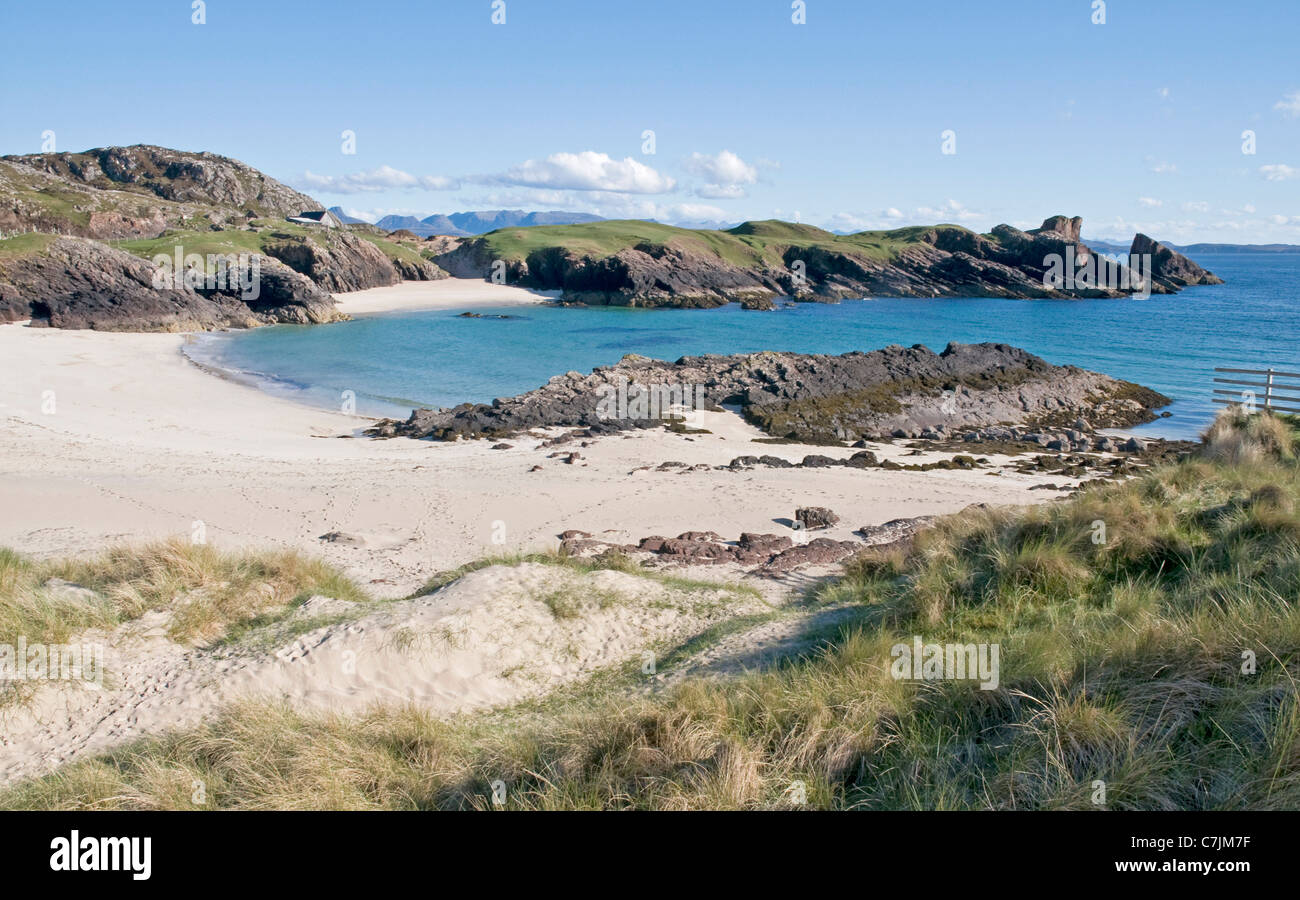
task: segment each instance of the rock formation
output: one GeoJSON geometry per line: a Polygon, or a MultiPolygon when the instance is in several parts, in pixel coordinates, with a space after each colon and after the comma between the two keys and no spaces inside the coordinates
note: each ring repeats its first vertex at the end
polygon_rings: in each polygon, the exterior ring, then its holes
{"type": "Polygon", "coordinates": [[[174,331],[253,326],[278,322],[317,323],[339,319],[332,297],[309,279],[273,259],[261,258],[257,297],[244,299],[238,287],[242,272],[232,268],[226,286],[212,290],[183,286],[155,286],[156,267],[150,262],[98,242],[82,238],[63,237],[51,239],[41,252],[9,257],[0,255],[0,323],[32,318],[52,327],[124,331],[174,331]]]}
{"type": "Polygon", "coordinates": [[[1208,285],[1223,284],[1222,279],[1204,269],[1183,255],[1174,251],[1144,234],[1139,233],[1135,237],[1130,250],[1131,257],[1149,254],[1151,258],[1152,278],[1156,285],[1172,292],[1191,285],[1208,285]]]}
{"type": "MultiPolygon", "coordinates": [[[[538,237],[505,230],[474,239],[440,240],[434,260],[457,277],[486,276],[498,261],[505,263],[506,282],[539,289],[562,291],[565,302],[603,305],[709,307],[737,301],[753,309],[770,309],[774,297],[824,301],[863,296],[1054,298],[1122,297],[1141,290],[1142,273],[1095,253],[1079,240],[1083,220],[1057,215],[1030,232],[999,224],[987,235],[948,225],[839,236],[813,227],[779,222],[748,222],[727,231],[710,232],[676,229],[652,223],[610,222],[543,229],[549,244],[538,248],[538,237]]],[[[1217,283],[1213,276],[1166,248],[1153,264],[1166,273],[1150,286],[1153,293],[1173,293],[1190,283],[1217,283]]]]}
{"type": "Polygon", "coordinates": [[[461,437],[504,437],[544,425],[586,427],[597,433],[664,425],[674,414],[667,403],[656,413],[612,400],[621,393],[629,397],[642,394],[652,385],[668,395],[677,390],[690,406],[735,406],[752,423],[774,437],[811,442],[837,442],[884,437],[942,427],[948,430],[1006,423],[1054,425],[1085,418],[1098,427],[1120,427],[1155,419],[1151,410],[1170,403],[1169,399],[1145,388],[1071,366],[1054,366],[1023,350],[1000,344],[950,345],[939,355],[920,345],[832,356],[770,352],[725,356],[685,357],[673,363],[632,356],[584,375],[575,371],[553,377],[546,385],[516,397],[499,399],[492,404],[463,404],[451,409],[415,410],[406,422],[384,421],[371,434],[451,439],[461,437]]]}
{"type": "Polygon", "coordinates": [[[290,223],[285,219],[320,206],[312,199],[237,161],[209,153],[190,153],[152,146],[99,148],[81,153],[55,153],[0,157],[0,321],[32,317],[55,327],[130,330],[168,330],[286,322],[324,322],[338,319],[330,293],[447,277],[425,254],[369,234],[290,223]],[[155,255],[171,256],[177,247],[186,254],[257,255],[262,284],[258,297],[246,303],[224,291],[201,288],[150,294],[155,255]],[[140,258],[134,264],[121,258],[122,251],[140,258]]]}

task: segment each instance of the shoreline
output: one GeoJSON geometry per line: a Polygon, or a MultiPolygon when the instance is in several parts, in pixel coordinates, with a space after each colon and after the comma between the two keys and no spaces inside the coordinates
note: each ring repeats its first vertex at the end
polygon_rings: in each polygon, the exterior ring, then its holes
{"type": "MultiPolygon", "coordinates": [[[[338,309],[353,320],[431,311],[455,311],[545,304],[558,297],[560,292],[542,292],[474,279],[445,278],[434,281],[403,281],[398,284],[359,291],[333,294],[338,309]]],[[[287,381],[276,375],[222,364],[204,350],[204,345],[216,345],[231,336],[240,333],[241,329],[225,329],[211,332],[186,332],[180,352],[186,359],[205,373],[241,385],[254,388],[267,396],[318,411],[335,411],[335,406],[311,397],[316,385],[287,381]]],[[[413,401],[410,406],[369,397],[364,403],[375,409],[373,414],[359,414],[360,418],[372,421],[388,417],[404,418],[423,405],[413,401]]]]}
{"type": "Polygon", "coordinates": [[[398,284],[359,291],[333,294],[338,310],[354,318],[432,310],[472,309],[487,306],[506,306],[540,304],[559,298],[561,291],[538,291],[506,285],[499,285],[483,280],[451,277],[434,281],[403,281],[398,284]]]}
{"type": "MultiPolygon", "coordinates": [[[[222,547],[293,548],[335,563],[381,597],[407,594],[434,573],[500,553],[556,549],[561,532],[579,528],[605,539],[633,542],[646,536],[708,529],[732,539],[744,532],[778,532],[797,506],[830,505],[844,520],[824,536],[847,541],[858,527],[921,514],[945,514],[978,502],[1018,505],[1040,502],[1061,493],[1034,488],[1043,478],[1009,472],[993,479],[989,470],[920,472],[847,469],[779,469],[738,473],[724,468],[734,457],[757,451],[799,460],[826,447],[752,443],[767,437],[732,413],[698,413],[711,434],[680,434],[654,429],[581,441],[578,460],[568,464],[543,443],[556,429],[512,440],[510,450],[494,450],[490,441],[376,440],[352,437],[370,418],[311,408],[203,370],[180,352],[186,335],[68,331],[11,325],[0,328],[0,545],[40,557],[92,553],[114,544],[189,534],[193,522],[204,522],[210,541],[222,547]],[[57,400],[52,412],[41,411],[46,391],[57,400]],[[685,469],[658,470],[668,460],[685,464],[685,469]],[[345,542],[321,540],[334,531],[348,536],[345,542]]],[[[876,444],[881,456],[904,456],[906,447],[876,444]]],[[[945,456],[929,452],[908,462],[945,456]]]]}

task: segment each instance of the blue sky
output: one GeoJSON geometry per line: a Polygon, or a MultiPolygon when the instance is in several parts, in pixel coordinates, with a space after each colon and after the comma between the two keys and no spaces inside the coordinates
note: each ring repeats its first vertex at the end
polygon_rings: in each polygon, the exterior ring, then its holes
{"type": "Polygon", "coordinates": [[[1300,68],[1295,64],[1300,8],[1296,0],[1107,0],[1104,24],[1094,24],[1093,0],[932,0],[926,3],[806,0],[806,24],[793,24],[791,0],[505,0],[505,24],[492,24],[493,0],[206,2],[206,24],[192,24],[191,0],[0,5],[0,153],[38,152],[44,131],[53,131],[59,151],[144,142],[234,156],[331,204],[371,216],[490,208],[565,209],[678,222],[778,217],[851,230],[948,221],[984,230],[1001,221],[1031,227],[1054,212],[1084,216],[1085,236],[1127,239],[1137,229],[1169,241],[1300,242],[1300,68]],[[1245,130],[1255,132],[1255,154],[1242,153],[1245,130]],[[344,153],[343,131],[355,132],[355,154],[344,153]],[[955,133],[955,154],[941,151],[948,130],[955,133]],[[643,152],[646,129],[655,133],[654,154],[643,152]]]}

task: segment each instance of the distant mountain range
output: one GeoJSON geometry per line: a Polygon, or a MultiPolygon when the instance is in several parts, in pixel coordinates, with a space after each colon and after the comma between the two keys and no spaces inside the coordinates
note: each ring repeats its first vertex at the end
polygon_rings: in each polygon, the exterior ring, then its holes
{"type": "MultiPolygon", "coordinates": [[[[603,221],[602,217],[590,214],[560,211],[526,212],[522,210],[489,210],[430,215],[422,219],[415,216],[386,216],[373,224],[387,231],[406,229],[421,237],[435,235],[468,236],[482,234],[505,227],[525,227],[543,225],[566,225],[603,221]]],[[[359,223],[365,221],[346,215],[340,207],[332,207],[331,211],[346,224],[359,223]]]]}
{"type": "MultiPolygon", "coordinates": [[[[1202,253],[1300,253],[1300,245],[1292,244],[1248,244],[1200,243],[1189,245],[1177,245],[1166,242],[1165,246],[1181,254],[1191,256],[1202,253]]],[[[1129,253],[1130,244],[1098,239],[1084,239],[1085,245],[1103,253],[1129,253]]]]}

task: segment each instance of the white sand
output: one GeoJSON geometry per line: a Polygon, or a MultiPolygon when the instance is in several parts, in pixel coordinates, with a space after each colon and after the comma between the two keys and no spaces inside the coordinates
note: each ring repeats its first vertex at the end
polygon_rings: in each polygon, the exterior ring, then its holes
{"type": "MultiPolygon", "coordinates": [[[[68,331],[0,325],[0,545],[37,555],[85,553],[114,542],[190,534],[194,522],[203,522],[208,539],[220,546],[293,547],[325,556],[383,595],[404,594],[437,571],[500,552],[554,548],[560,531],[577,527],[603,539],[634,541],[647,535],[709,529],[731,539],[743,531],[778,532],[797,506],[827,505],[843,518],[827,536],[848,540],[854,528],[896,518],[956,511],[972,503],[1033,503],[1053,495],[1028,489],[1041,477],[980,470],[897,472],[875,469],[755,469],[747,471],[634,471],[667,460],[722,466],[738,455],[770,453],[796,461],[809,452],[848,456],[849,450],[751,443],[762,434],[730,413],[696,413],[696,422],[715,433],[683,436],[658,430],[598,439],[589,446],[565,445],[583,455],[578,464],[564,464],[530,438],[511,441],[515,449],[496,451],[485,441],[442,444],[404,439],[381,441],[351,437],[369,420],[296,405],[202,371],[179,353],[184,336],[68,331]],[[332,531],[352,537],[326,543],[319,538],[332,531]]],[[[880,455],[898,457],[907,451],[886,445],[874,448],[880,455]]]]}
{"type": "Polygon", "coordinates": [[[375,703],[414,704],[440,715],[501,705],[542,693],[610,665],[656,653],[660,641],[687,638],[728,616],[756,612],[762,603],[737,591],[672,589],[644,577],[607,570],[585,576],[566,568],[529,563],[516,567],[494,566],[474,572],[430,596],[398,603],[282,641],[272,653],[256,652],[239,646],[200,650],[175,643],[166,637],[167,616],[151,613],[110,633],[87,633],[80,640],[103,644],[106,674],[99,690],[70,682],[43,684],[26,707],[7,712],[0,738],[0,784],[43,772],[137,736],[195,726],[205,715],[227,703],[250,698],[288,701],[298,708],[358,712],[375,703]],[[545,600],[563,599],[558,617],[545,600]]]}
{"type": "Polygon", "coordinates": [[[559,291],[543,292],[506,285],[500,285],[479,279],[449,278],[435,281],[405,281],[396,285],[359,291],[333,294],[339,310],[355,317],[384,313],[484,306],[503,306],[540,303],[559,296],[559,291]]]}
{"type": "MultiPolygon", "coordinates": [[[[65,331],[0,325],[0,544],[35,556],[92,553],[112,543],[191,534],[198,521],[216,546],[293,547],[336,562],[378,597],[405,596],[436,572],[502,552],[555,548],[559,532],[576,527],[613,542],[708,529],[734,540],[742,531],[790,533],[783,523],[801,505],[829,506],[843,518],[828,537],[851,540],[853,528],[897,518],[957,511],[972,503],[1015,504],[1044,501],[1055,494],[1029,489],[1040,477],[988,470],[909,472],[849,468],[717,470],[736,456],[770,453],[796,461],[808,453],[848,456],[851,450],[752,443],[762,434],[731,413],[695,413],[692,423],[714,433],[686,436],[655,429],[562,447],[582,454],[577,464],[565,464],[531,438],[512,440],[513,450],[492,450],[486,441],[441,444],[403,439],[377,441],[353,436],[368,420],[293,404],[201,370],[179,353],[185,336],[65,331]],[[645,470],[669,459],[704,468],[645,470]]],[[[440,711],[503,703],[637,653],[657,639],[702,626],[701,616],[650,606],[656,587],[636,587],[637,598],[558,625],[541,602],[556,576],[528,567],[488,570],[431,600],[404,603],[364,623],[316,632],[303,650],[253,658],[222,656],[173,644],[161,636],[162,612],[131,626],[107,663],[118,687],[94,697],[44,693],[32,714],[6,721],[0,741],[0,780],[25,775],[140,733],[190,723],[239,691],[256,690],[310,705],[357,709],[369,702],[408,698],[440,711]],[[460,645],[399,654],[390,644],[407,627],[419,632],[463,633],[460,645]],[[365,650],[361,675],[336,671],[334,650],[365,650]]],[[[873,447],[881,456],[900,458],[904,447],[873,447]]],[[[635,590],[614,573],[604,573],[616,590],[635,590]]]]}

